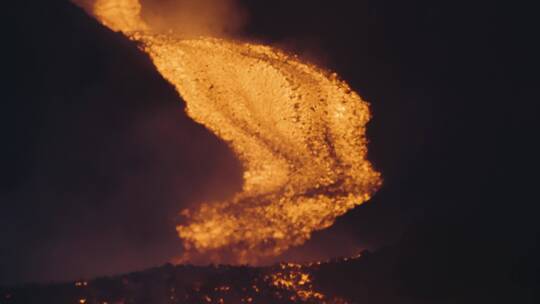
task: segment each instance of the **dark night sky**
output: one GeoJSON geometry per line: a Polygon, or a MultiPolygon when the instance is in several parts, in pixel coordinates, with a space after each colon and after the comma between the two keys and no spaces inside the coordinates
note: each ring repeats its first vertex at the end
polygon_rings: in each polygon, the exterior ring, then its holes
{"type": "MultiPolygon", "coordinates": [[[[534,276],[538,266],[538,207],[534,189],[537,179],[532,159],[537,155],[537,83],[533,82],[533,11],[525,7],[453,1],[285,1],[242,1],[242,5],[249,15],[248,23],[236,36],[283,47],[337,72],[372,105],[374,120],[369,124],[370,158],[382,172],[386,183],[372,201],[341,217],[333,228],[315,235],[315,241],[306,248],[326,247],[342,235],[368,247],[404,246],[436,264],[451,255],[466,270],[468,260],[483,263],[485,269],[506,269],[521,276],[534,276]]],[[[51,0],[19,3],[2,13],[9,29],[2,70],[7,79],[2,94],[0,197],[0,284],[53,280],[137,270],[161,264],[181,250],[174,228],[177,212],[189,202],[225,197],[240,186],[240,167],[224,143],[183,114],[183,103],[171,86],[155,71],[149,59],[121,35],[108,30],[67,1],[51,0]]]]}

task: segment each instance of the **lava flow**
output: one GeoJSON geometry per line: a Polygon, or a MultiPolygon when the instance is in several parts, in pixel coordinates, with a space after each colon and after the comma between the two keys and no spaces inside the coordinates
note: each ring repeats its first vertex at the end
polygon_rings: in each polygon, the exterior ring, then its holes
{"type": "Polygon", "coordinates": [[[279,255],[289,248],[303,244],[313,232],[331,226],[337,217],[368,200],[381,184],[381,177],[366,158],[367,152],[365,129],[370,117],[368,104],[335,74],[329,73],[277,49],[259,44],[243,43],[214,38],[183,39],[173,33],[156,33],[140,16],[141,6],[138,0],[97,0],[93,7],[93,15],[105,25],[139,43],[141,49],[150,56],[158,71],[174,86],[185,101],[188,115],[228,143],[242,163],[244,169],[242,190],[227,201],[201,203],[196,209],[182,211],[187,223],[178,226],[177,231],[186,249],[185,261],[189,261],[195,256],[203,256],[211,262],[223,262],[223,252],[228,254],[228,262],[257,263],[266,258],[279,255]]]}

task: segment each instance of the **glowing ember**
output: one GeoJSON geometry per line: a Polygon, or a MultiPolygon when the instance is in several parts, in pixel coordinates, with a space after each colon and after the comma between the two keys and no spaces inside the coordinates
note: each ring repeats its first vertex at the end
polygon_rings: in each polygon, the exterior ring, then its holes
{"type": "Polygon", "coordinates": [[[304,271],[303,270],[303,265],[292,263],[280,264],[281,269],[272,273],[266,277],[266,281],[277,288],[286,290],[295,293],[290,298],[291,301],[301,300],[302,301],[320,301],[325,299],[325,295],[315,290],[312,283],[311,275],[304,271]]]}
{"type": "MultiPolygon", "coordinates": [[[[187,223],[176,228],[187,250],[185,261],[201,254],[213,262],[221,262],[224,250],[231,253],[234,261],[240,263],[256,263],[264,258],[278,255],[292,246],[300,245],[310,238],[311,232],[329,227],[337,217],[369,199],[381,184],[380,174],[373,169],[366,157],[365,127],[370,117],[368,105],[338,77],[273,48],[261,45],[228,41],[212,38],[182,39],[170,34],[155,34],[141,18],[139,0],[99,0],[95,3],[93,14],[105,25],[141,43],[141,48],[149,54],[160,73],[174,85],[186,102],[188,115],[226,141],[245,165],[243,190],[227,201],[202,203],[197,209],[181,212],[187,219],[187,223]]],[[[319,297],[315,294],[297,294],[301,297],[319,297]]],[[[296,283],[309,283],[309,275],[296,283]]]]}

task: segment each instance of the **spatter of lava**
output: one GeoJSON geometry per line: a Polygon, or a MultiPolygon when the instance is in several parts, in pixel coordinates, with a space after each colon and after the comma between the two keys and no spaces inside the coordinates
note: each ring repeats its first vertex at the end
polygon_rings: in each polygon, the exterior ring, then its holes
{"type": "Polygon", "coordinates": [[[312,232],[331,226],[337,217],[368,200],[381,184],[381,178],[366,158],[367,153],[365,127],[370,117],[368,105],[338,77],[272,47],[213,38],[182,39],[170,33],[155,33],[140,17],[141,6],[137,0],[97,0],[92,13],[105,25],[116,31],[120,31],[133,40],[140,42],[141,49],[150,55],[158,71],[172,83],[186,102],[188,115],[227,142],[242,162],[244,169],[242,190],[227,201],[201,203],[197,209],[182,211],[187,223],[176,228],[185,246],[187,260],[196,255],[203,255],[214,262],[223,262],[221,253],[226,252],[238,263],[256,263],[262,259],[279,255],[290,247],[302,244],[309,239],[312,232]]]}

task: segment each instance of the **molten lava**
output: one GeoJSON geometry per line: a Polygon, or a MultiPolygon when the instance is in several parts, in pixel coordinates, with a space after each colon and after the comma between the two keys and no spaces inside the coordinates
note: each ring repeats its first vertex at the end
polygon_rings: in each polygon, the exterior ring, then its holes
{"type": "Polygon", "coordinates": [[[159,72],[172,83],[186,102],[188,115],[227,142],[242,162],[244,169],[242,191],[225,201],[201,203],[197,209],[182,211],[187,222],[176,229],[186,248],[186,261],[197,255],[203,255],[214,262],[222,262],[221,253],[232,253],[234,261],[240,263],[256,263],[262,259],[279,255],[292,246],[303,244],[313,232],[331,226],[337,217],[368,200],[381,184],[380,175],[365,157],[367,153],[365,127],[370,117],[368,105],[345,83],[335,76],[272,47],[213,38],[182,39],[171,33],[155,33],[140,17],[141,6],[137,0],[98,0],[93,6],[93,14],[105,25],[140,43],[141,49],[149,54],[159,72]]]}

